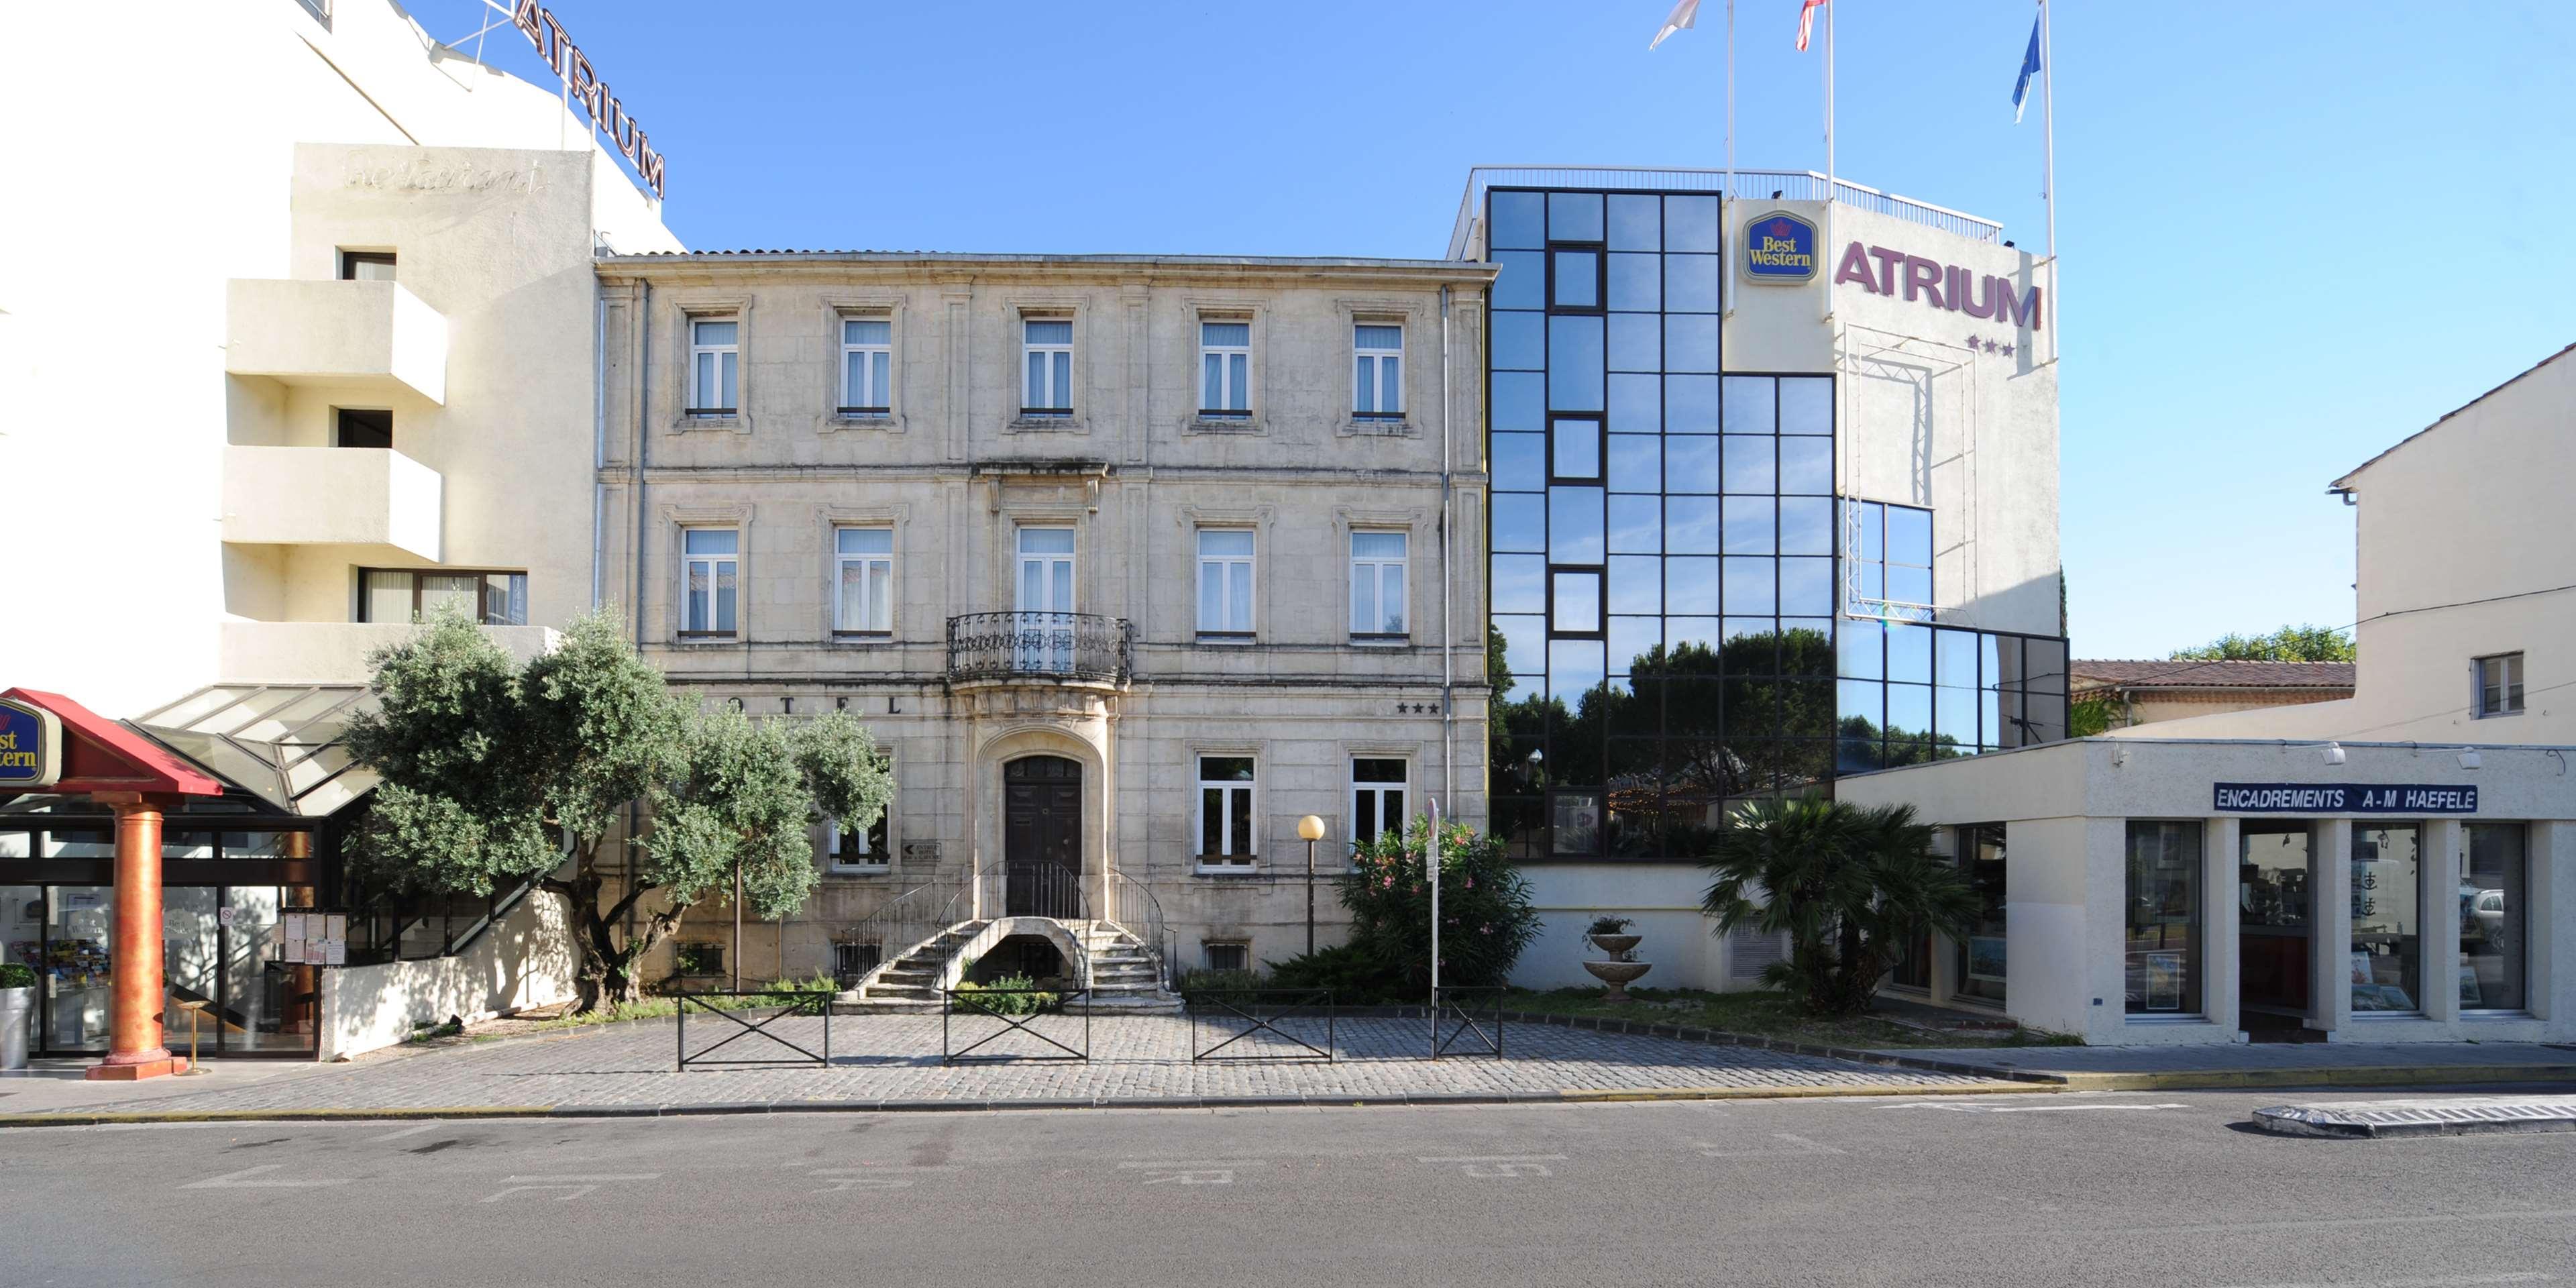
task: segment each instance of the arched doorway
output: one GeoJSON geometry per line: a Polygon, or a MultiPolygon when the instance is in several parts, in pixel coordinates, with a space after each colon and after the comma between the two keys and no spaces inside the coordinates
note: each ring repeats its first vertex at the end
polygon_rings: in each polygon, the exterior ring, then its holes
{"type": "Polygon", "coordinates": [[[1005,915],[1079,919],[1085,917],[1080,879],[1082,863],[1082,772],[1079,763],[1059,756],[1037,755],[1010,761],[1004,767],[1005,915]]]}

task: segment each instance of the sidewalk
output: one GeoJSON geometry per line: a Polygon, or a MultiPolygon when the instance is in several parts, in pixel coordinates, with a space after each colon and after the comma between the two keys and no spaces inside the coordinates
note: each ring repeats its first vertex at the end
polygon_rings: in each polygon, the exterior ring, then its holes
{"type": "Polygon", "coordinates": [[[1884,1052],[1933,1062],[1954,1063],[1998,1075],[2040,1076],[2073,1090],[2126,1091],[2322,1086],[2419,1086],[2492,1083],[2576,1083],[2576,1048],[2530,1043],[2269,1043],[2143,1047],[2061,1047],[1906,1049],[1884,1052]]]}
{"type": "MultiPolygon", "coordinates": [[[[0,1079],[0,1124],[191,1117],[596,1115],[788,1110],[1221,1105],[1300,1103],[1443,1103],[2047,1091],[2044,1084],[1734,1045],[1543,1025],[1508,1025],[1504,1058],[1468,1055],[1428,1061],[1430,1023],[1424,1019],[1343,1018],[1334,1026],[1332,1063],[1273,1039],[1239,1042],[1226,1053],[1273,1057],[1256,1061],[1193,1062],[1189,1020],[1169,1015],[1104,1017],[1091,1022],[1090,1060],[942,1066],[939,1016],[834,1016],[830,1065],[673,1070],[676,1036],[667,1021],[629,1024],[567,1036],[512,1038],[328,1065],[217,1063],[206,1077],[117,1084],[38,1078],[0,1079]]],[[[691,1019],[688,1043],[698,1052],[728,1034],[725,1019],[691,1019]]],[[[801,1017],[780,1023],[789,1039],[821,1051],[821,1020],[801,1017]]],[[[976,1053],[1059,1054],[1039,1043],[1010,1034],[976,1053]]],[[[786,1050],[752,1037],[725,1049],[724,1056],[785,1056],[786,1050]]],[[[1078,1016],[1048,1017],[1050,1035],[1081,1048],[1078,1016]]],[[[1000,1030],[999,1022],[959,1020],[957,1045],[1000,1030]]],[[[1309,1023],[1290,1030],[1321,1046],[1321,1026],[1309,1023]]],[[[1203,1027],[1202,1047],[1224,1035],[1203,1027]]]]}

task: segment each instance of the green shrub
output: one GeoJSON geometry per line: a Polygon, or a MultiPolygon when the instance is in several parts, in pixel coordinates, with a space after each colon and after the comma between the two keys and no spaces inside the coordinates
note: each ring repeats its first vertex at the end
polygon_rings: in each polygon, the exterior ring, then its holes
{"type": "Polygon", "coordinates": [[[0,989],[13,988],[32,988],[38,984],[38,976],[32,968],[22,963],[0,963],[0,989]]]}
{"type": "MultiPolygon", "coordinates": [[[[1441,883],[1441,982],[1445,985],[1496,985],[1504,983],[1515,960],[1540,929],[1526,879],[1507,858],[1502,843],[1459,823],[1444,824],[1439,843],[1441,883]]],[[[1430,981],[1430,893],[1424,857],[1431,848],[1427,819],[1416,816],[1399,837],[1385,833],[1353,848],[1353,871],[1339,880],[1341,900],[1354,919],[1352,943],[1379,963],[1392,986],[1414,1001],[1426,995],[1430,981]]]]}
{"type": "Polygon", "coordinates": [[[1224,1001],[1239,1007],[1250,1005],[1253,993],[1275,987],[1267,977],[1256,971],[1245,969],[1222,970],[1196,969],[1184,972],[1179,989],[1185,1001],[1194,1004],[1209,1001],[1224,1001]]]}
{"type": "Polygon", "coordinates": [[[818,969],[812,977],[804,979],[782,978],[770,982],[766,987],[775,992],[814,993],[829,993],[836,994],[841,991],[837,982],[829,972],[818,969]]]}
{"type": "Polygon", "coordinates": [[[1063,999],[1059,993],[1035,991],[1035,981],[1027,975],[1004,975],[982,985],[961,978],[956,990],[960,995],[982,995],[961,998],[960,1011],[979,1011],[1012,1016],[1056,1013],[1061,1011],[1063,999]]]}
{"type": "Polygon", "coordinates": [[[1281,962],[1268,962],[1273,987],[1284,989],[1322,989],[1332,991],[1336,1005],[1366,1005],[1393,1002],[1419,1003],[1424,998],[1417,992],[1404,992],[1392,967],[1355,943],[1319,949],[1281,962]]]}

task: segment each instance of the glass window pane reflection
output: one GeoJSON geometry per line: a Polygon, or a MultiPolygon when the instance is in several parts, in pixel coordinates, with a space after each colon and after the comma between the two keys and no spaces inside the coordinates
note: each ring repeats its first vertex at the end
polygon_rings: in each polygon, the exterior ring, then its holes
{"type": "Polygon", "coordinates": [[[1738,555],[1772,554],[1776,549],[1777,502],[1771,497],[1729,496],[1724,500],[1724,534],[1723,553],[1738,555]]]}
{"type": "Polygon", "coordinates": [[[1830,555],[1834,552],[1834,534],[1831,521],[1833,511],[1830,499],[1809,497],[1785,497],[1778,502],[1780,552],[1787,554],[1830,555]]]}
{"type": "Polygon", "coordinates": [[[1653,375],[1613,374],[1608,379],[1608,427],[1611,432],[1653,434],[1662,430],[1661,380],[1653,375]]]}
{"type": "Polygon", "coordinates": [[[1493,585],[1491,591],[1492,611],[1496,613],[1545,612],[1545,558],[1540,555],[1494,555],[1491,560],[1493,585]]]}
{"type": "MultiPolygon", "coordinates": [[[[1655,372],[1663,368],[1662,337],[1656,314],[1613,314],[1608,317],[1609,370],[1621,372],[1655,372]]],[[[1703,368],[1683,367],[1680,370],[1698,370],[1703,368]]]]}
{"type": "Polygon", "coordinates": [[[1605,555],[1603,493],[1599,487],[1557,486],[1548,493],[1548,552],[1553,563],[1599,564],[1605,555]]]}
{"type": "Polygon", "coordinates": [[[1602,317],[1553,315],[1549,316],[1548,397],[1552,410],[1593,411],[1603,410],[1604,338],[1602,317]]]}
{"type": "Polygon", "coordinates": [[[1673,375],[1665,378],[1665,432],[1674,434],[1713,433],[1719,429],[1719,377],[1704,375],[1673,375]]]}
{"type": "Polygon", "coordinates": [[[1492,289],[1491,307],[1495,309],[1543,309],[1545,305],[1545,258],[1542,252],[1532,251],[1495,251],[1492,257],[1500,268],[1492,289]]]}
{"type": "Polygon", "coordinates": [[[1659,613],[1662,608],[1662,569],[1660,560],[1649,556],[1624,556],[1613,554],[1608,565],[1608,590],[1610,610],[1614,613],[1659,613]]]}
{"type": "Polygon", "coordinates": [[[1543,194],[1531,192],[1496,192],[1488,193],[1489,243],[1494,248],[1539,248],[1545,241],[1543,194]]]}
{"type": "Polygon", "coordinates": [[[1608,503],[1608,548],[1612,553],[1645,555],[1661,552],[1666,535],[1661,511],[1664,501],[1654,496],[1612,495],[1608,503]]]}
{"type": "Polygon", "coordinates": [[[1492,428],[1503,431],[1542,431],[1544,426],[1545,377],[1542,373],[1496,372],[1490,376],[1492,428]]]}
{"type": "Polygon", "coordinates": [[[1730,617],[1739,614],[1774,615],[1778,610],[1774,563],[1772,559],[1731,557],[1724,560],[1722,597],[1723,611],[1730,617]]]}
{"type": "Polygon", "coordinates": [[[1661,439],[1647,435],[1611,434],[1608,439],[1608,486],[1615,492],[1653,493],[1661,490],[1661,439]]]}
{"type": "Polygon", "coordinates": [[[1537,494],[1496,494],[1491,497],[1492,517],[1491,544],[1496,552],[1529,552],[1544,553],[1546,549],[1546,498],[1537,494]]]}
{"type": "Polygon", "coordinates": [[[1543,435],[1526,433],[1496,433],[1491,436],[1493,465],[1493,487],[1499,491],[1542,491],[1546,482],[1545,439],[1543,435]]]}
{"type": "Polygon", "coordinates": [[[1614,194],[1607,198],[1608,241],[1612,249],[1653,251],[1660,247],[1660,225],[1659,200],[1652,195],[1614,194]]]}
{"type": "Polygon", "coordinates": [[[1661,304],[1661,269],[1659,257],[1651,254],[1613,254],[1608,257],[1608,307],[1614,310],[1651,312],[1658,310],[1661,304]]]}
{"type": "Polygon", "coordinates": [[[1548,194],[1548,238],[1552,241],[1581,241],[1598,242],[1604,239],[1603,205],[1601,194],[1580,192],[1559,192],[1548,194]]]}

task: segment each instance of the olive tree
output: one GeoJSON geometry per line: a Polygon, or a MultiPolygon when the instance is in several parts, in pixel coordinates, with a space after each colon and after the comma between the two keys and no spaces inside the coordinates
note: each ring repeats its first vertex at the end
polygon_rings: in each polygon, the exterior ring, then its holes
{"type": "Polygon", "coordinates": [[[635,997],[637,962],[676,930],[692,907],[741,883],[747,905],[766,920],[801,906],[816,879],[807,830],[820,817],[855,833],[873,825],[891,794],[891,776],[863,726],[838,711],[807,720],[752,720],[736,711],[700,712],[639,657],[613,618],[594,613],[571,624],[560,647],[520,666],[461,614],[446,614],[373,657],[375,709],[353,719],[347,737],[352,754],[383,778],[348,849],[353,873],[383,889],[482,895],[527,878],[568,901],[578,956],[578,999],[583,1011],[635,997]],[[631,862],[610,865],[614,833],[631,862]],[[649,825],[619,833],[630,812],[649,825]]]}

